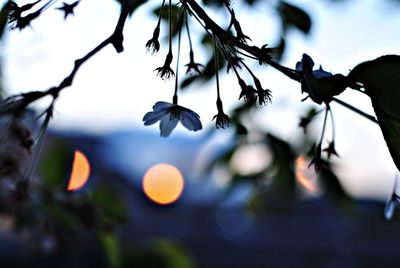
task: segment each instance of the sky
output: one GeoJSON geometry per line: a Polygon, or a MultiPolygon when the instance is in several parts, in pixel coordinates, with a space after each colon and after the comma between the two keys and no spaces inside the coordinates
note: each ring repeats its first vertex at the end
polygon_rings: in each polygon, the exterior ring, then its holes
{"type": "MultiPolygon", "coordinates": [[[[111,46],[105,48],[82,66],[76,76],[72,86],[64,90],[56,104],[54,119],[51,126],[60,129],[74,129],[102,133],[129,127],[143,129],[142,120],[144,114],[150,110],[156,101],[171,101],[174,87],[173,81],[164,81],[158,78],[153,70],[162,65],[168,48],[164,45],[156,56],[146,52],[145,44],[151,36],[158,19],[151,14],[152,7],[159,5],[159,1],[151,1],[136,11],[126,24],[124,31],[124,52],[118,55],[111,46]]],[[[119,6],[113,1],[82,0],[72,16],[63,21],[62,13],[54,10],[47,11],[26,30],[8,32],[0,45],[3,64],[3,85],[11,94],[35,90],[44,90],[60,83],[72,70],[74,60],[80,58],[106,38],[114,29],[119,13],[119,6]]],[[[338,2],[305,0],[301,1],[289,1],[303,8],[312,15],[313,23],[310,36],[305,36],[297,31],[290,31],[282,64],[293,68],[303,53],[310,54],[317,66],[321,64],[327,71],[346,74],[359,63],[387,54],[399,54],[400,37],[398,31],[400,6],[381,0],[358,0],[338,2]]],[[[396,170],[378,126],[333,103],[336,127],[336,146],[341,158],[334,160],[343,183],[352,195],[384,198],[390,194],[396,170]]],[[[260,125],[274,134],[294,143],[302,133],[297,127],[299,116],[311,106],[310,102],[299,102],[303,97],[298,83],[290,80],[271,68],[264,67],[257,70],[258,77],[273,93],[273,102],[254,117],[260,125]]],[[[279,26],[276,15],[265,6],[260,6],[256,14],[236,1],[234,7],[244,32],[251,37],[254,45],[276,42],[279,26]]],[[[210,125],[215,112],[215,81],[202,84],[195,84],[194,88],[180,95],[180,104],[191,108],[199,114],[204,125],[210,125]]],[[[221,73],[221,94],[227,112],[238,104],[239,88],[234,77],[221,73]]],[[[373,115],[373,110],[367,97],[348,90],[339,97],[373,115]]],[[[193,135],[203,135],[200,133],[188,133],[178,127],[177,132],[193,135]]],[[[158,132],[158,125],[145,129],[158,132]]],[[[318,133],[320,126],[316,123],[313,130],[318,133]]],[[[46,107],[46,103],[40,103],[38,107],[46,107]]],[[[201,29],[194,28],[193,35],[201,29]]],[[[16,1],[22,5],[28,1],[16,1]]],[[[55,6],[62,6],[60,0],[55,6]]],[[[182,55],[182,62],[188,61],[182,55]]]]}

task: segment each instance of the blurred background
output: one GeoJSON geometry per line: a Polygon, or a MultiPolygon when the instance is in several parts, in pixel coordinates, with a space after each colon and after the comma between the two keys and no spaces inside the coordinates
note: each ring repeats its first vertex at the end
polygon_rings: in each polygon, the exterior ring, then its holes
{"type": "MultiPolygon", "coordinates": [[[[299,83],[288,79],[273,69],[254,62],[249,63],[265,86],[273,92],[273,102],[266,107],[253,109],[238,99],[240,89],[234,77],[222,68],[220,87],[225,110],[231,117],[233,127],[223,130],[215,130],[215,80],[206,75],[189,82],[182,72],[180,104],[200,114],[204,130],[191,134],[179,126],[168,139],[159,137],[158,126],[144,127],[141,120],[157,101],[171,101],[174,83],[156,78],[154,69],[162,65],[167,49],[167,22],[163,20],[161,34],[162,46],[157,55],[147,54],[145,46],[157,22],[157,11],[162,1],[148,1],[137,8],[128,21],[124,30],[124,52],[117,55],[112,47],[107,47],[81,67],[71,87],[63,91],[55,107],[55,111],[41,156],[36,178],[22,207],[11,211],[0,201],[0,267],[192,267],[302,267],[311,265],[321,267],[366,267],[395,266],[400,257],[397,248],[397,234],[400,230],[397,216],[391,221],[385,220],[383,214],[385,203],[392,194],[396,170],[378,126],[333,102],[332,107],[335,121],[335,146],[340,157],[333,157],[320,174],[308,168],[313,148],[320,137],[324,113],[319,113],[308,126],[306,134],[299,126],[300,119],[322,108],[308,100],[303,102],[299,83]],[[167,205],[144,190],[144,179],[150,168],[165,163],[179,170],[184,184],[167,205]],[[90,166],[88,182],[75,191],[67,192],[76,162],[76,149],[85,156],[90,166]]],[[[275,57],[282,65],[293,68],[305,52],[327,71],[345,74],[359,63],[388,54],[399,54],[400,2],[393,0],[344,0],[298,1],[236,0],[233,6],[244,33],[252,38],[251,44],[278,47],[275,57]]],[[[101,1],[82,0],[65,22],[62,13],[52,7],[25,29],[4,32],[1,41],[1,88],[3,96],[36,90],[44,90],[59,83],[72,70],[74,61],[84,55],[102,41],[113,31],[119,15],[120,5],[117,1],[101,1]]],[[[196,50],[196,60],[207,66],[212,51],[204,40],[202,28],[193,20],[191,31],[196,50]]],[[[373,111],[368,97],[348,90],[339,97],[371,115],[373,111]]],[[[221,25],[228,25],[218,1],[203,1],[206,9],[221,25]]],[[[49,105],[45,100],[32,107],[39,113],[49,105]]],[[[182,64],[187,62],[188,46],[182,46],[182,64]]],[[[172,176],[171,186],[179,182],[179,176],[172,176]]]]}

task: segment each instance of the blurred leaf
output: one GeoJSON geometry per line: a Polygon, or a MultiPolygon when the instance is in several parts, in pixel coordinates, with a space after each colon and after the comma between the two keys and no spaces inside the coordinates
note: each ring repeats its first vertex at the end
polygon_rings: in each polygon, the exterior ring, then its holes
{"type": "Polygon", "coordinates": [[[305,134],[307,129],[307,128],[310,123],[312,122],[315,117],[319,112],[313,107],[311,108],[310,108],[305,116],[300,117],[299,127],[303,128],[304,132],[305,134]]]}
{"type": "Polygon", "coordinates": [[[237,122],[235,123],[236,131],[236,135],[240,136],[241,135],[246,135],[248,134],[248,130],[247,129],[244,125],[239,122],[237,122]]]}
{"type": "Polygon", "coordinates": [[[293,26],[306,34],[308,34],[311,28],[311,24],[312,24],[310,16],[303,10],[299,8],[284,1],[281,1],[279,6],[280,12],[281,13],[284,24],[288,25],[289,26],[293,26]]]}
{"type": "Polygon", "coordinates": [[[278,44],[274,49],[274,53],[273,56],[276,61],[280,61],[284,52],[286,45],[285,38],[283,37],[282,36],[278,44]]]}
{"type": "MultiPolygon", "coordinates": [[[[174,37],[176,36],[183,25],[183,18],[181,8],[176,5],[172,5],[171,7],[172,21],[172,36],[174,37]]],[[[161,18],[165,21],[169,23],[169,6],[165,4],[161,18]]],[[[159,15],[161,10],[161,6],[157,8],[152,12],[158,17],[159,15]]]]}
{"type": "Polygon", "coordinates": [[[345,201],[349,199],[349,197],[344,189],[341,184],[338,178],[332,170],[332,169],[328,162],[326,162],[326,168],[321,169],[320,177],[322,181],[325,188],[325,196],[332,199],[340,201],[345,201]]]}
{"type": "Polygon", "coordinates": [[[81,226],[78,219],[74,216],[71,212],[64,209],[58,204],[53,204],[47,207],[47,208],[53,219],[54,219],[60,223],[63,227],[67,229],[76,230],[80,229],[81,226]]]}
{"type": "Polygon", "coordinates": [[[399,88],[400,84],[400,56],[394,55],[386,55],[378,58],[374,60],[365,62],[358,65],[349,73],[348,77],[351,83],[361,83],[370,98],[380,126],[392,157],[398,169],[400,170],[400,92],[399,88]]]}
{"type": "Polygon", "coordinates": [[[121,267],[120,262],[120,253],[118,237],[113,233],[107,232],[102,232],[98,234],[101,241],[104,250],[107,256],[108,261],[111,268],[116,268],[121,267]]]}
{"type": "MultiPolygon", "coordinates": [[[[176,6],[177,5],[172,5],[171,9],[172,15],[172,16],[176,23],[177,18],[179,18],[181,11],[180,12],[180,7],[176,6]]],[[[167,5],[165,5],[164,8],[161,18],[164,20],[168,21],[169,19],[169,6],[167,5]]],[[[161,10],[161,6],[157,8],[153,11],[153,14],[157,16],[159,16],[161,10]]]]}
{"type": "Polygon", "coordinates": [[[195,75],[197,76],[190,76],[184,79],[181,83],[180,88],[182,89],[186,89],[194,82],[199,78],[199,75],[195,75]]]}
{"type": "Polygon", "coordinates": [[[0,13],[0,39],[2,38],[3,34],[7,27],[8,19],[9,9],[7,4],[6,4],[2,6],[0,13]]]}
{"type": "Polygon", "coordinates": [[[223,5],[223,4],[222,0],[203,0],[203,3],[206,5],[216,7],[222,7],[223,5]]]}
{"type": "Polygon", "coordinates": [[[206,45],[210,50],[212,53],[213,49],[213,41],[212,36],[211,36],[207,33],[205,33],[201,39],[201,43],[202,45],[206,45]]]}
{"type": "Polygon", "coordinates": [[[187,251],[182,247],[177,244],[167,240],[157,240],[154,245],[154,249],[160,253],[164,258],[166,265],[165,267],[170,268],[194,268],[195,266],[194,262],[187,251]]]}
{"type": "MultiPolygon", "coordinates": [[[[182,88],[183,90],[183,88],[187,89],[193,82],[198,81],[207,81],[211,79],[215,76],[215,58],[216,57],[212,56],[205,66],[201,74],[200,74],[196,76],[186,78],[181,84],[182,88]]],[[[221,53],[219,53],[219,67],[218,71],[220,71],[224,67],[226,62],[221,53]]],[[[199,87],[202,88],[204,87],[199,87]]]]}
{"type": "MultiPolygon", "coordinates": [[[[129,15],[133,15],[131,14],[141,5],[147,2],[147,0],[126,0],[129,1],[129,15]]],[[[121,4],[125,1],[123,0],[115,0],[121,4]]]]}
{"type": "MultiPolygon", "coordinates": [[[[240,120],[241,116],[245,113],[249,112],[254,106],[250,103],[243,101],[241,104],[234,109],[231,115],[231,120],[241,121],[240,120]]],[[[239,84],[238,87],[239,89],[239,84]]],[[[238,95],[239,97],[239,94],[238,95]]]]}
{"type": "Polygon", "coordinates": [[[126,222],[128,218],[127,211],[125,204],[123,200],[116,190],[104,185],[93,190],[92,196],[91,196],[90,200],[92,204],[102,209],[102,213],[105,218],[107,224],[113,224],[126,222]]]}
{"type": "Polygon", "coordinates": [[[250,5],[252,5],[260,1],[261,0],[245,0],[246,3],[250,5]]]}
{"type": "MultiPolygon", "coordinates": [[[[206,80],[208,80],[215,76],[215,71],[216,73],[215,66],[215,59],[214,54],[207,63],[201,75],[202,78],[206,80]]],[[[217,72],[218,71],[222,71],[221,70],[225,65],[225,58],[223,58],[222,54],[218,52],[219,53],[218,58],[219,63],[217,72]]]]}
{"type": "Polygon", "coordinates": [[[50,145],[50,147],[43,151],[43,155],[41,161],[41,168],[42,180],[45,186],[52,188],[57,188],[67,186],[65,182],[69,175],[71,171],[72,162],[73,158],[73,153],[68,147],[65,140],[54,140],[50,145]]]}
{"type": "Polygon", "coordinates": [[[286,142],[271,134],[267,134],[268,143],[272,152],[273,159],[271,168],[274,173],[274,178],[272,184],[273,190],[277,190],[286,193],[293,194],[295,189],[294,170],[294,165],[295,155],[290,145],[286,142]]]}

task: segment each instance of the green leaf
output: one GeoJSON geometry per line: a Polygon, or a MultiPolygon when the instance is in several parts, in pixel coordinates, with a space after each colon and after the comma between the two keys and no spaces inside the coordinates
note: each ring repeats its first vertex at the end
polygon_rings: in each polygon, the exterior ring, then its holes
{"type": "Polygon", "coordinates": [[[55,189],[59,189],[66,186],[65,180],[67,180],[71,170],[73,156],[68,144],[65,140],[58,139],[51,142],[46,150],[43,154],[40,168],[42,176],[42,182],[48,187],[55,189]]]}
{"type": "Polygon", "coordinates": [[[378,122],[392,157],[398,169],[400,170],[400,56],[396,55],[385,55],[374,60],[365,62],[358,65],[352,70],[348,76],[350,83],[356,83],[361,84],[364,88],[366,93],[371,99],[374,110],[378,120],[378,122]]]}
{"type": "Polygon", "coordinates": [[[194,268],[195,266],[194,262],[191,256],[187,250],[178,244],[168,240],[163,240],[161,239],[154,242],[154,249],[160,253],[164,258],[165,263],[165,267],[172,268],[181,267],[190,268],[194,268]]]}
{"type": "Polygon", "coordinates": [[[117,190],[113,188],[108,185],[102,185],[95,188],[90,199],[90,203],[96,206],[102,210],[102,214],[104,215],[104,219],[101,219],[107,224],[125,223],[128,219],[128,215],[126,206],[122,197],[118,194],[117,190]]]}
{"type": "Polygon", "coordinates": [[[101,242],[109,262],[109,267],[113,268],[117,268],[121,267],[120,262],[121,257],[120,254],[120,250],[118,238],[115,234],[107,232],[100,232],[99,234],[99,238],[101,242]]]}
{"type": "Polygon", "coordinates": [[[284,24],[288,26],[293,26],[295,27],[306,34],[310,32],[311,26],[311,19],[309,15],[303,10],[295,6],[285,2],[286,1],[281,1],[279,6],[280,12],[281,13],[284,24]]]}

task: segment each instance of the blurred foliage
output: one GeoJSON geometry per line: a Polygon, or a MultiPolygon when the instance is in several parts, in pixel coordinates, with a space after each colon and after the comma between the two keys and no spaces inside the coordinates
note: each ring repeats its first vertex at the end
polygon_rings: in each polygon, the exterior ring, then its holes
{"type": "Polygon", "coordinates": [[[130,254],[125,254],[123,260],[124,267],[137,267],[160,268],[196,268],[195,263],[191,256],[187,250],[176,242],[172,240],[160,239],[149,241],[138,250],[130,254]]]}

